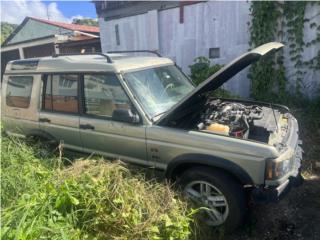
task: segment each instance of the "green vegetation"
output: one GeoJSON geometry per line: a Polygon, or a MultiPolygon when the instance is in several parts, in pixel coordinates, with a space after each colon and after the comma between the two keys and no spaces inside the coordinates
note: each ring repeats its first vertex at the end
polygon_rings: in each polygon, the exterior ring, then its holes
{"type": "MultiPolygon", "coordinates": [[[[213,74],[220,70],[223,66],[223,65],[216,64],[212,65],[211,64],[209,59],[203,56],[201,56],[194,59],[194,64],[193,64],[189,66],[191,74],[190,73],[190,78],[191,78],[194,84],[198,85],[204,81],[213,74]]],[[[220,88],[213,92],[211,96],[228,98],[235,97],[239,97],[232,94],[228,91],[220,87],[220,88]]]]}
{"type": "Polygon", "coordinates": [[[109,163],[101,159],[77,160],[68,166],[62,164],[67,161],[62,156],[58,157],[47,149],[37,144],[31,145],[17,139],[3,137],[2,142],[1,185],[1,239],[111,239],[189,239],[191,231],[192,218],[185,202],[179,200],[167,185],[147,180],[139,173],[132,174],[125,165],[118,163],[109,163]]]}
{"type": "Polygon", "coordinates": [[[287,101],[288,97],[299,98],[304,95],[307,95],[303,93],[314,91],[315,87],[304,86],[303,79],[307,72],[319,71],[320,67],[320,51],[316,52],[315,56],[310,59],[303,59],[303,53],[307,48],[320,44],[320,24],[316,22],[315,17],[305,18],[305,9],[310,5],[320,4],[320,2],[296,1],[285,2],[275,1],[253,1],[250,8],[252,19],[250,25],[250,44],[252,48],[271,41],[279,41],[285,44],[289,51],[289,60],[294,67],[293,74],[287,76],[285,67],[283,50],[274,55],[267,56],[262,60],[255,64],[250,68],[249,78],[251,79],[251,96],[255,99],[267,101],[272,100],[279,103],[287,101]],[[307,42],[304,41],[304,29],[307,28],[311,31],[317,30],[314,38],[307,42]]]}
{"type": "Polygon", "coordinates": [[[82,19],[78,18],[74,18],[72,22],[74,24],[84,25],[91,26],[99,26],[99,24],[97,20],[88,18],[84,18],[82,19]]]}
{"type": "Polygon", "coordinates": [[[191,78],[196,85],[198,85],[205,80],[211,75],[218,71],[219,70],[224,66],[217,64],[211,66],[210,60],[207,58],[203,56],[201,56],[194,59],[194,64],[193,64],[189,66],[191,74],[190,75],[191,78]]]}
{"type": "Polygon", "coordinates": [[[7,22],[1,22],[1,37],[0,35],[1,41],[1,45],[7,38],[14,30],[18,25],[9,23],[7,22]]]}

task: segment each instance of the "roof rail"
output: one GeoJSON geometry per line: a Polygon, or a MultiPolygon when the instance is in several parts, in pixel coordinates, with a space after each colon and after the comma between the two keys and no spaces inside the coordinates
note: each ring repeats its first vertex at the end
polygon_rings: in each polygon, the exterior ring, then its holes
{"type": "Polygon", "coordinates": [[[51,56],[55,58],[61,56],[75,56],[80,55],[78,56],[85,55],[97,55],[102,56],[106,58],[108,63],[113,63],[112,59],[111,58],[111,57],[106,54],[98,52],[94,53],[68,53],[54,54],[51,56]]]}
{"type": "Polygon", "coordinates": [[[126,50],[122,51],[112,51],[106,52],[110,54],[119,53],[151,53],[157,55],[158,57],[162,57],[162,55],[156,51],[148,50],[126,50]]]}

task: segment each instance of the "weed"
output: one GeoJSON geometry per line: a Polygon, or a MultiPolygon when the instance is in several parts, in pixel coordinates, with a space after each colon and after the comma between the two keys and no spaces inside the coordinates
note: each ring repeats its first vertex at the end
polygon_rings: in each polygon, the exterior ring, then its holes
{"type": "Polygon", "coordinates": [[[188,239],[191,234],[192,212],[187,208],[187,204],[178,198],[175,193],[170,190],[169,186],[153,181],[147,181],[142,174],[132,174],[122,162],[109,163],[100,158],[93,160],[76,160],[70,167],[60,167],[62,156],[62,151],[61,147],[58,156],[43,148],[38,144],[31,146],[20,140],[5,137],[2,140],[1,191],[2,208],[1,239],[153,239],[188,239]]]}

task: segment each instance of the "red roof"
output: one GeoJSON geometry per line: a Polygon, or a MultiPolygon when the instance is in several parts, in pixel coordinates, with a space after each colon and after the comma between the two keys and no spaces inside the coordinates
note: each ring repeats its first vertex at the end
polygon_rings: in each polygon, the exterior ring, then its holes
{"type": "Polygon", "coordinates": [[[38,21],[55,26],[71,30],[75,31],[79,31],[91,33],[99,33],[99,27],[82,25],[77,24],[73,24],[61,22],[52,21],[38,18],[32,17],[28,17],[31,19],[38,21]]]}

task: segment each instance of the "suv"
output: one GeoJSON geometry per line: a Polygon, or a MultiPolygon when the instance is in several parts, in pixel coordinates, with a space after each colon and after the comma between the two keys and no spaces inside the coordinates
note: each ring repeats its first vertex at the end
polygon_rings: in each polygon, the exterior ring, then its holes
{"type": "Polygon", "coordinates": [[[284,47],[281,43],[272,42],[263,45],[246,53],[225,66],[197,87],[179,69],[171,60],[160,56],[130,56],[122,53],[65,55],[12,61],[6,67],[2,91],[2,120],[5,132],[9,135],[25,137],[33,137],[56,142],[63,141],[65,148],[90,153],[94,152],[111,158],[118,158],[127,162],[162,170],[170,181],[176,182],[187,196],[200,206],[204,206],[202,213],[205,222],[213,227],[223,225],[226,229],[231,230],[239,226],[245,215],[248,200],[263,201],[276,201],[293,185],[300,183],[302,179],[300,173],[301,151],[298,135],[298,124],[287,107],[268,103],[217,98],[213,98],[211,93],[244,68],[267,54],[284,47]]]}

